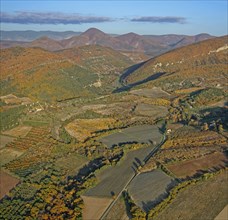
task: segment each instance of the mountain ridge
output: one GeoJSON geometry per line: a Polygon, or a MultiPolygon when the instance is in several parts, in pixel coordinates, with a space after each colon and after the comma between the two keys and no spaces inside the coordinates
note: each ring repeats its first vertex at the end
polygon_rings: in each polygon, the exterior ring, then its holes
{"type": "Polygon", "coordinates": [[[153,57],[161,54],[170,50],[193,43],[212,38],[215,37],[204,33],[192,36],[182,35],[174,35],[170,34],[166,35],[140,35],[132,32],[121,35],[115,36],[106,33],[96,28],[90,28],[83,33],[73,32],[78,33],[73,36],[67,37],[67,39],[56,40],[49,37],[44,40],[44,36],[33,41],[29,42],[18,43],[14,41],[13,42],[7,41],[1,41],[0,46],[1,48],[5,48],[13,46],[34,47],[40,47],[50,51],[56,51],[69,48],[82,46],[87,45],[99,45],[109,47],[116,50],[129,51],[142,52],[153,57]]]}
{"type": "Polygon", "coordinates": [[[130,74],[129,74],[122,80],[126,86],[137,85],[137,82],[145,82],[145,84],[140,86],[146,87],[154,85],[163,87],[163,89],[168,90],[177,89],[173,87],[181,88],[185,87],[187,88],[192,85],[197,86],[201,85],[206,86],[225,86],[226,83],[225,76],[227,73],[227,67],[228,59],[227,61],[228,49],[228,35],[224,36],[207,40],[196,43],[172,50],[161,55],[150,59],[130,74]],[[159,73],[163,75],[154,81],[150,81],[150,78],[154,78],[152,76],[159,73]],[[172,82],[172,89],[170,86],[170,82],[172,82]]]}

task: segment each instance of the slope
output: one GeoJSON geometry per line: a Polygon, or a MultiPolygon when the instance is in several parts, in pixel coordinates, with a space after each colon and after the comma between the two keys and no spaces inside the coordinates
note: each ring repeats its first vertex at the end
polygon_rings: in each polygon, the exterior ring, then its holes
{"type": "Polygon", "coordinates": [[[21,96],[27,96],[31,98],[39,99],[47,101],[61,100],[84,96],[108,93],[111,92],[118,82],[118,77],[123,70],[134,63],[130,58],[110,48],[100,46],[92,45],[63,50],[55,53],[44,50],[40,48],[26,48],[16,47],[2,50],[0,63],[2,76],[1,81],[1,95],[6,95],[12,93],[21,96]]]}
{"type": "Polygon", "coordinates": [[[160,86],[167,91],[171,91],[178,89],[189,88],[195,86],[217,86],[224,87],[227,81],[227,66],[228,40],[226,35],[225,37],[216,38],[204,41],[177,49],[166,53],[160,56],[153,58],[146,62],[133,72],[122,79],[124,84],[129,86],[143,84],[143,87],[160,86]]]}
{"type": "Polygon", "coordinates": [[[1,95],[5,95],[11,93],[21,96],[27,96],[34,99],[38,99],[48,101],[67,99],[80,96],[87,96],[94,92],[93,89],[87,86],[93,83],[98,79],[97,75],[71,62],[62,56],[37,48],[26,48],[14,47],[16,48],[5,49],[1,51],[1,58],[0,62],[1,68],[1,95]]]}

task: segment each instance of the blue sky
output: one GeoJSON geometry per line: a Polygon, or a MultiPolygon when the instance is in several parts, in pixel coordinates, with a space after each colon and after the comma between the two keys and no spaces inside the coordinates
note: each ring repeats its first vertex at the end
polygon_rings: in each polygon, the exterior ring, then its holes
{"type": "Polygon", "coordinates": [[[42,0],[37,1],[33,0],[27,0],[23,1],[17,0],[1,0],[1,30],[42,30],[65,31],[69,30],[78,31],[84,31],[91,27],[95,27],[107,33],[124,34],[122,33],[134,32],[140,34],[184,34],[193,35],[201,33],[207,33],[218,36],[225,35],[228,33],[227,26],[227,10],[228,4],[226,0],[182,0],[178,0],[174,1],[170,0],[162,0],[158,1],[154,0],[140,1],[135,0],[131,1],[120,0],[86,1],[66,1],[54,0],[50,1],[42,0]]]}

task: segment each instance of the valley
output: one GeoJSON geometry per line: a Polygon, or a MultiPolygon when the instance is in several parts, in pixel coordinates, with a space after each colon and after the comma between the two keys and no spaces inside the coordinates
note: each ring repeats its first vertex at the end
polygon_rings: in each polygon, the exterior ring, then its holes
{"type": "Polygon", "coordinates": [[[48,38],[44,38],[30,42],[28,46],[20,45],[2,49],[0,61],[1,71],[0,116],[1,120],[0,133],[1,142],[0,149],[1,180],[0,219],[83,219],[87,220],[106,219],[185,219],[213,219],[226,207],[228,150],[227,88],[228,76],[227,70],[228,58],[227,36],[213,38],[207,35],[193,37],[169,35],[169,46],[161,44],[163,39],[167,40],[167,36],[141,36],[133,33],[119,36],[111,36],[96,29],[90,29],[85,32],[77,34],[71,38],[58,40],[52,47],[48,38]],[[141,48],[132,48],[137,42],[141,42],[141,48]],[[44,49],[43,44],[48,44],[49,48],[44,49]]]}

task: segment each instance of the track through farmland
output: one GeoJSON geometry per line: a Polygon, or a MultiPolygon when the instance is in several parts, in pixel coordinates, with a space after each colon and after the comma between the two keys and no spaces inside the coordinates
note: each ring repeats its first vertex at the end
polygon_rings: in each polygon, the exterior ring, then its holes
{"type": "MultiPolygon", "coordinates": [[[[121,190],[117,196],[112,202],[102,215],[100,219],[101,220],[103,220],[115,204],[122,194],[133,180],[134,179],[140,174],[137,172],[135,172],[135,173],[131,178],[125,185],[122,190],[121,190]]],[[[163,144],[165,142],[166,138],[165,133],[163,137],[163,138],[160,144],[159,144],[145,157],[144,162],[145,164],[149,159],[149,157],[150,159],[163,144]]]]}

